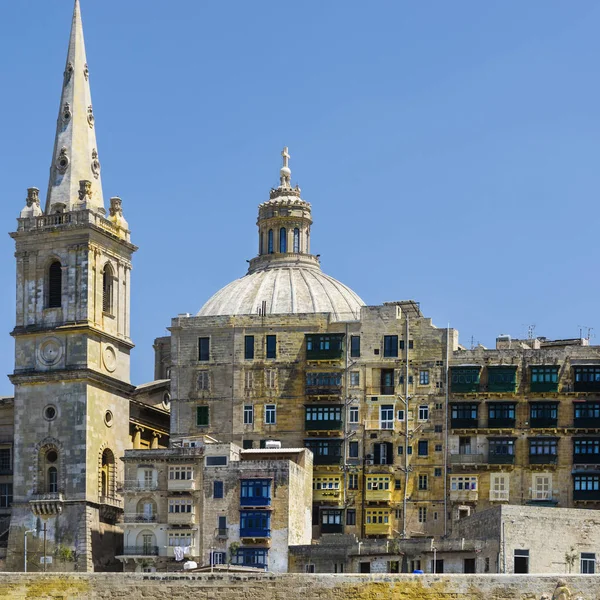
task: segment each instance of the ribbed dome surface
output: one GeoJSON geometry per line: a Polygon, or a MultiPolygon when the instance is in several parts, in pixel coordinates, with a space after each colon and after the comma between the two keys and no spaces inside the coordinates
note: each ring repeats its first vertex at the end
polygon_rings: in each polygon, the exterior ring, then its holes
{"type": "Polygon", "coordinates": [[[357,320],[360,315],[360,307],[365,305],[361,298],[350,289],[335,279],[324,274],[318,266],[304,265],[269,265],[267,268],[256,270],[232,282],[220,290],[209,299],[199,312],[197,316],[241,315],[258,313],[264,300],[266,304],[266,314],[330,313],[334,321],[357,320]]]}

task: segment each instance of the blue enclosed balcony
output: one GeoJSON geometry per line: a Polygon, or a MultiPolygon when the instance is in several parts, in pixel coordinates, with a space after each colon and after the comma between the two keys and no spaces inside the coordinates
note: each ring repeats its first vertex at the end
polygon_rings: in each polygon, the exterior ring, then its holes
{"type": "Polygon", "coordinates": [[[271,538],[270,523],[270,512],[266,511],[240,511],[240,538],[271,538]]]}
{"type": "Polygon", "coordinates": [[[257,507],[266,507],[271,505],[271,495],[270,491],[271,487],[271,480],[267,479],[248,479],[244,480],[241,480],[240,499],[240,506],[257,507]]]}

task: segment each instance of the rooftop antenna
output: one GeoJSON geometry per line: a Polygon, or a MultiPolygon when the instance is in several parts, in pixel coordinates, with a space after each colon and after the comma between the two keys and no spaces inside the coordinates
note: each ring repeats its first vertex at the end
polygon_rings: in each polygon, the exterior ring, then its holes
{"type": "Polygon", "coordinates": [[[579,335],[580,339],[586,339],[588,342],[592,337],[596,337],[590,332],[592,332],[594,328],[589,326],[583,325],[579,325],[579,335]],[[583,336],[583,332],[584,328],[586,331],[586,337],[584,338],[583,336]]]}
{"type": "Polygon", "coordinates": [[[527,327],[527,340],[531,340],[535,339],[535,333],[536,325],[534,324],[523,324],[525,325],[522,325],[527,327]]]}

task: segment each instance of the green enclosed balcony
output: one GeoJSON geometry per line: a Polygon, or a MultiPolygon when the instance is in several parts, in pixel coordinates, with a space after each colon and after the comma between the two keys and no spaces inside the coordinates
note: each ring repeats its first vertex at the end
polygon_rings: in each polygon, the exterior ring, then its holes
{"type": "Polygon", "coordinates": [[[306,360],[339,360],[343,358],[344,354],[344,334],[306,334],[306,360]]]}
{"type": "Polygon", "coordinates": [[[559,367],[552,365],[550,366],[530,366],[530,391],[535,393],[552,392],[558,392],[558,381],[559,367]]]}
{"type": "Polygon", "coordinates": [[[460,394],[467,393],[475,393],[479,392],[480,384],[480,375],[481,367],[477,365],[470,366],[463,366],[451,367],[451,377],[450,382],[451,392],[460,394]]]}
{"type": "Polygon", "coordinates": [[[515,393],[517,385],[516,377],[517,367],[515,366],[490,366],[488,369],[488,392],[505,393],[515,393]]]}

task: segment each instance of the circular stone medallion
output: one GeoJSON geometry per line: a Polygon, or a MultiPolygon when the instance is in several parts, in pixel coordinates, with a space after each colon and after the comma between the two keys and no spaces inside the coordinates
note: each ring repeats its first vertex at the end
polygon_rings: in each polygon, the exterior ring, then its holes
{"type": "Polygon", "coordinates": [[[117,363],[116,352],[114,348],[110,345],[105,345],[103,351],[103,362],[105,367],[107,371],[111,372],[111,373],[115,371],[117,363]]]}
{"type": "Polygon", "coordinates": [[[62,356],[62,343],[56,338],[46,338],[40,344],[38,352],[38,356],[41,363],[47,366],[52,366],[59,362],[62,356]]]}

